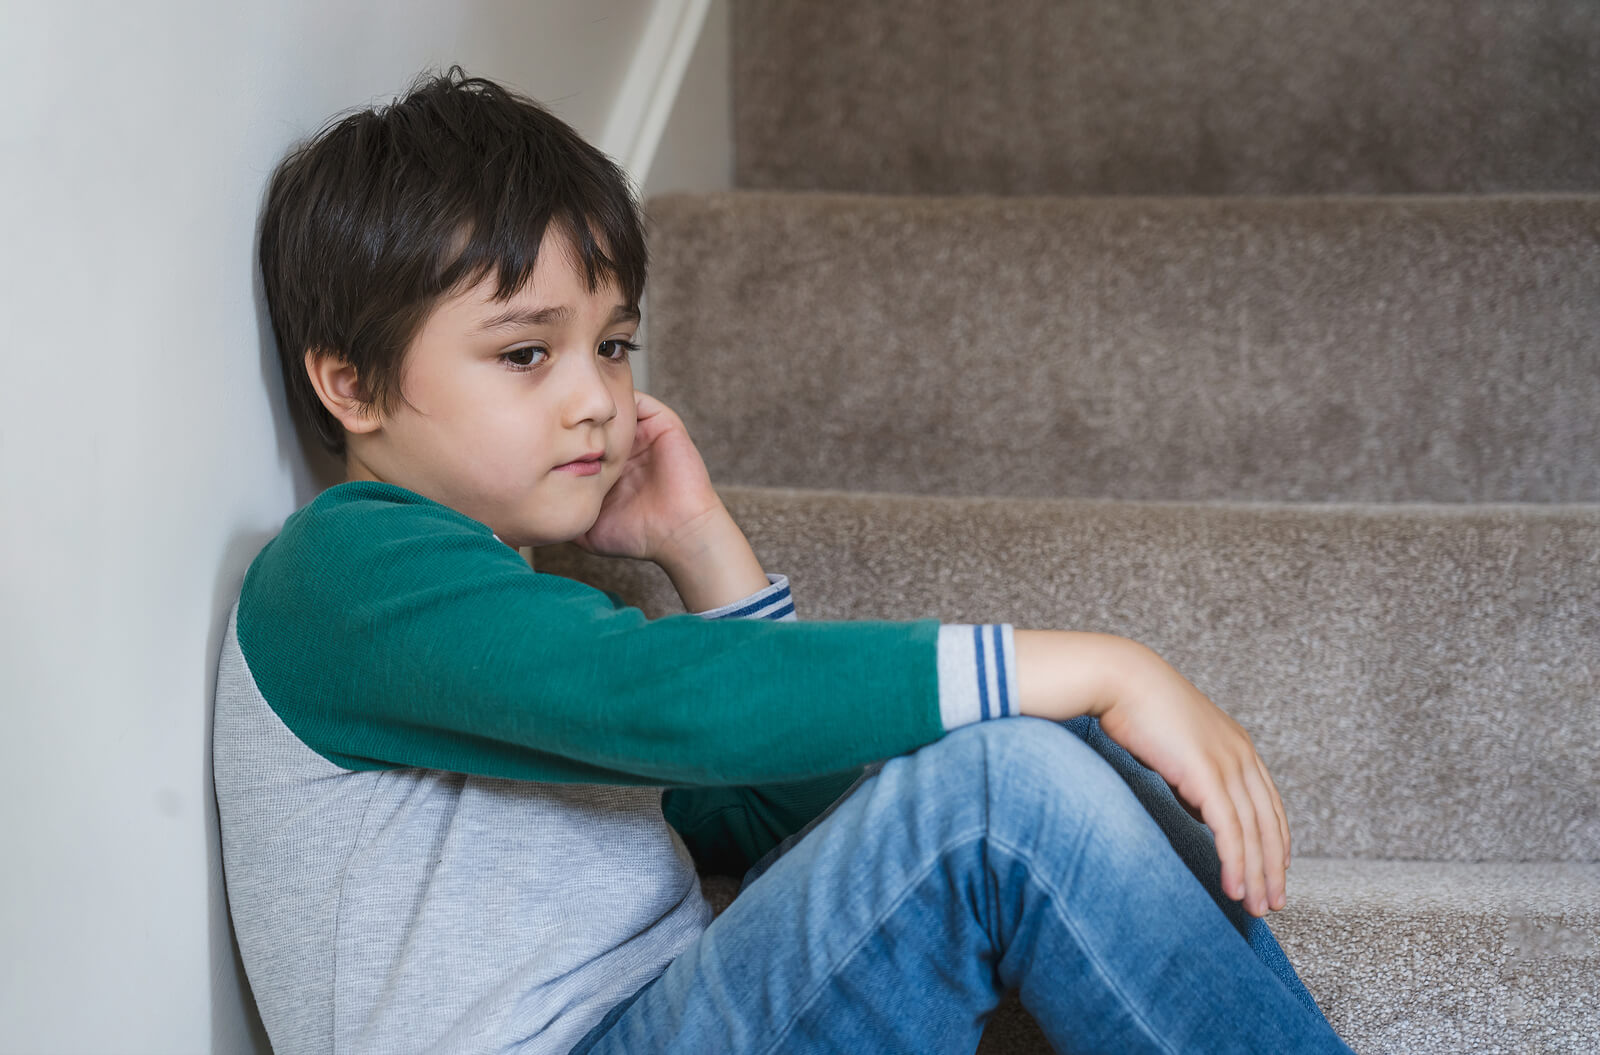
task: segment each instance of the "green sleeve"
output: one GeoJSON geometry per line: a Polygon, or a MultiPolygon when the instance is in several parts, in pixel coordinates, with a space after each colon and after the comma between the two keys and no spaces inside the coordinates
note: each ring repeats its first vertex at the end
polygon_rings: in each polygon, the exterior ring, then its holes
{"type": "Polygon", "coordinates": [[[802,828],[840,797],[862,775],[861,767],[800,782],[736,788],[707,787],[667,789],[663,797],[664,815],[684,840],[700,871],[739,876],[779,843],[802,828]]]}
{"type": "MultiPolygon", "coordinates": [[[[942,736],[936,667],[938,623],[709,621],[687,614],[650,621],[634,608],[616,608],[600,590],[533,570],[483,525],[426,499],[389,485],[351,483],[332,488],[292,518],[252,565],[241,593],[237,624],[241,649],[266,703],[304,743],[337,765],[354,770],[413,766],[540,781],[721,787],[802,782],[908,752],[942,736]]],[[[810,805],[766,798],[745,828],[775,833],[810,805]]]]}

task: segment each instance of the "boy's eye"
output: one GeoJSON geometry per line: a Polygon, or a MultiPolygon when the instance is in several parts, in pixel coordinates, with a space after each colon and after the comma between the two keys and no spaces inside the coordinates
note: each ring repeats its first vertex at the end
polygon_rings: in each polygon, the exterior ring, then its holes
{"type": "Polygon", "coordinates": [[[639,346],[633,342],[621,339],[614,339],[601,342],[599,350],[602,357],[613,361],[622,361],[627,359],[630,354],[639,350],[639,346]]]}
{"type": "Polygon", "coordinates": [[[522,368],[528,368],[541,361],[547,354],[544,349],[536,346],[528,346],[512,349],[502,354],[500,358],[511,366],[522,368]]]}

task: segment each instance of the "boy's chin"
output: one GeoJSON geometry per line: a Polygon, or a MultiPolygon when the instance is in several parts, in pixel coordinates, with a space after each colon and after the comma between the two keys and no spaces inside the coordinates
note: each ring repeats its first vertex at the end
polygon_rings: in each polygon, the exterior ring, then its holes
{"type": "Polygon", "coordinates": [[[546,526],[545,530],[521,533],[499,534],[500,538],[517,548],[528,547],[535,548],[570,543],[576,544],[591,529],[598,518],[597,516],[579,525],[564,525],[557,528],[546,526]],[[523,539],[517,543],[510,540],[514,537],[523,539]]]}

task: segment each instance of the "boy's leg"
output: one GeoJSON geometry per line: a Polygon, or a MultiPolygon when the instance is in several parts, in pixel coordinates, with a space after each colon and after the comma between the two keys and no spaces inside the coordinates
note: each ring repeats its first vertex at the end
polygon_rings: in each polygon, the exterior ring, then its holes
{"type": "Polygon", "coordinates": [[[1061,725],[1021,717],[965,727],[910,755],[890,760],[769,866],[655,982],[576,1050],[596,1053],[898,1051],[971,1053],[984,1022],[1006,988],[1020,988],[1023,1002],[1058,1048],[1071,1051],[1162,1052],[1252,1051],[1347,1052],[1320,1016],[1307,1009],[1258,958],[1174,851],[1160,828],[1110,763],[1061,725]]]}

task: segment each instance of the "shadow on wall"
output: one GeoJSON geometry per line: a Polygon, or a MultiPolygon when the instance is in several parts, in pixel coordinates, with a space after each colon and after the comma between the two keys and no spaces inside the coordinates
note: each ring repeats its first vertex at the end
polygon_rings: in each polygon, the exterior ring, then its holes
{"type": "MultiPolygon", "coordinates": [[[[258,327],[259,354],[262,388],[267,394],[276,431],[279,467],[288,471],[292,479],[294,508],[298,509],[309,502],[321,491],[339,482],[343,476],[343,464],[323,449],[314,436],[303,435],[295,426],[289,407],[259,266],[253,266],[253,295],[258,327]]],[[[258,247],[252,251],[252,262],[259,259],[258,247]]]]}
{"type": "MultiPolygon", "coordinates": [[[[277,523],[267,529],[239,532],[228,542],[214,585],[204,693],[207,704],[205,731],[202,801],[209,804],[204,816],[208,860],[211,873],[208,894],[213,1051],[243,1051],[271,1055],[268,1038],[251,994],[227,908],[216,802],[213,785],[211,739],[218,653],[246,570],[263,546],[278,532],[277,523]]],[[[293,508],[299,508],[342,478],[342,466],[312,438],[304,437],[295,427],[289,409],[259,270],[254,271],[254,301],[257,320],[261,390],[265,393],[275,427],[278,465],[291,479],[293,508]]]]}

